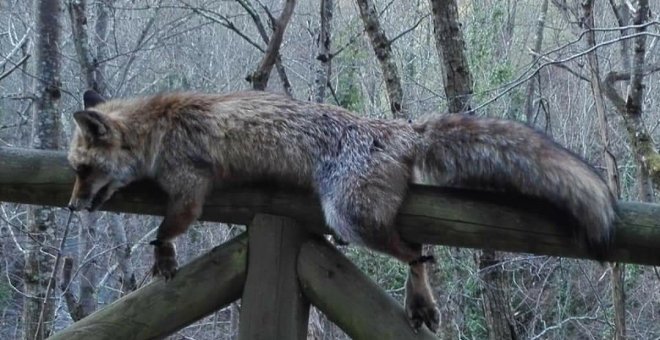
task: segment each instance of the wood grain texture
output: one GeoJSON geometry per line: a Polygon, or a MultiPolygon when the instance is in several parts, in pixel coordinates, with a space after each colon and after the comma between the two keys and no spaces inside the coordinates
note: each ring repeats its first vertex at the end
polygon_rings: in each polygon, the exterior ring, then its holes
{"type": "Polygon", "coordinates": [[[257,214],[248,229],[248,272],[241,302],[241,309],[238,340],[298,339],[302,340],[307,339],[307,330],[309,311],[309,303],[303,295],[299,285],[296,270],[296,264],[302,242],[308,237],[307,232],[292,219],[273,215],[257,214]]]}
{"type": "Polygon", "coordinates": [[[363,273],[349,260],[326,241],[322,240],[309,240],[302,246],[298,260],[298,272],[303,292],[313,304],[323,311],[325,315],[349,335],[352,339],[365,340],[377,339],[381,340],[396,339],[438,339],[424,326],[416,333],[409,324],[403,307],[363,273]]]}

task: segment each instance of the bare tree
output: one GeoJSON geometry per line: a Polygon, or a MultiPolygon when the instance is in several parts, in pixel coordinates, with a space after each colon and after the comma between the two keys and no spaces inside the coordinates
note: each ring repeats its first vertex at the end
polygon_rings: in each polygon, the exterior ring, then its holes
{"type": "MultiPolygon", "coordinates": [[[[600,70],[598,56],[594,50],[587,55],[588,66],[590,77],[590,82],[599,124],[599,130],[603,147],[603,155],[605,162],[605,172],[608,185],[616,197],[620,197],[620,192],[618,170],[616,166],[616,160],[613,154],[610,150],[609,133],[609,129],[600,74],[600,70]]],[[[614,263],[612,266],[612,273],[611,277],[612,287],[612,296],[614,307],[614,311],[615,339],[625,339],[626,330],[625,319],[625,310],[624,279],[623,274],[625,271],[623,264],[614,263]]],[[[596,45],[594,12],[593,13],[594,1],[589,0],[582,2],[583,18],[583,25],[586,30],[586,45],[587,49],[593,49],[596,45]]]]}
{"type": "MultiPolygon", "coordinates": [[[[252,19],[264,43],[268,44],[270,39],[262,21],[256,10],[251,6],[247,0],[236,0],[246,11],[252,19]]],[[[292,88],[282,61],[281,53],[278,50],[275,62],[275,66],[284,90],[288,96],[292,96],[292,88]]],[[[276,27],[276,19],[272,15],[268,9],[264,6],[263,8],[267,13],[272,27],[276,27]]]]}
{"type": "Polygon", "coordinates": [[[97,75],[90,50],[87,26],[88,21],[86,13],[86,0],[69,0],[67,3],[67,7],[73,35],[73,40],[84,83],[90,89],[98,90],[95,77],[97,75]]]}
{"type": "Polygon", "coordinates": [[[106,60],[108,57],[108,26],[110,14],[110,7],[112,4],[112,0],[100,0],[96,2],[96,17],[93,42],[96,47],[96,53],[93,55],[92,62],[94,66],[94,78],[97,92],[103,95],[109,95],[108,86],[109,85],[106,80],[106,70],[105,72],[106,60]]]}
{"type": "Polygon", "coordinates": [[[458,8],[455,0],[429,0],[431,5],[436,46],[443,70],[443,75],[444,87],[448,105],[448,110],[453,113],[468,112],[471,110],[471,99],[473,82],[467,59],[465,53],[466,48],[458,16],[458,8]]]}
{"type": "MultiPolygon", "coordinates": [[[[652,182],[656,180],[656,186],[660,178],[660,156],[655,148],[651,136],[643,122],[643,107],[644,89],[643,78],[650,73],[660,71],[660,65],[653,65],[647,66],[645,62],[646,44],[646,36],[642,34],[635,38],[631,64],[627,39],[621,46],[621,53],[624,67],[630,67],[629,71],[609,73],[604,82],[605,94],[623,116],[636,160],[640,200],[647,202],[654,202],[654,196],[652,182]],[[624,101],[613,86],[618,81],[629,81],[627,97],[624,101]]],[[[612,285],[615,319],[615,339],[625,339],[627,331],[626,324],[625,295],[624,285],[625,279],[625,265],[616,263],[612,267],[612,285]]],[[[649,5],[647,0],[640,0],[632,23],[639,27],[634,30],[639,33],[643,33],[647,29],[642,25],[648,21],[649,5]]],[[[622,29],[620,34],[625,35],[627,31],[624,27],[627,25],[628,11],[627,4],[622,4],[618,8],[611,2],[617,20],[622,29]]]]}
{"type": "MultiPolygon", "coordinates": [[[[621,72],[612,71],[607,75],[603,84],[606,96],[623,117],[636,160],[640,200],[647,202],[654,202],[654,196],[652,182],[659,186],[660,180],[660,155],[654,145],[652,137],[643,121],[643,110],[644,86],[643,81],[644,77],[652,73],[660,71],[660,64],[646,65],[645,61],[646,53],[646,37],[645,33],[647,29],[644,24],[648,21],[649,6],[647,0],[640,0],[632,23],[637,27],[633,30],[639,34],[634,39],[631,69],[621,72]],[[625,100],[619,93],[613,85],[621,81],[630,81],[625,100]]],[[[618,21],[622,24],[625,20],[617,10],[618,21]]]]}
{"type": "MultiPolygon", "coordinates": [[[[658,22],[659,1],[648,1],[650,14],[642,26],[633,24],[633,17],[638,15],[639,1],[617,0],[593,2],[595,25],[584,18],[583,1],[552,0],[543,26],[538,19],[545,1],[524,3],[514,0],[485,0],[478,3],[457,1],[456,26],[462,33],[474,94],[467,90],[473,110],[479,101],[489,114],[535,120],[552,119],[551,133],[556,141],[588,160],[605,176],[612,158],[623,200],[628,200],[652,194],[653,167],[640,167],[635,145],[643,146],[646,163],[652,165],[660,130],[660,99],[652,94],[660,90],[658,22]],[[643,81],[641,124],[647,131],[637,136],[625,105],[632,92],[632,69],[636,37],[646,35],[643,81]],[[638,171],[650,175],[641,183],[638,171]],[[543,29],[543,42],[539,43],[538,29],[543,29]]],[[[95,87],[106,96],[133,96],[180,89],[213,92],[229,92],[252,87],[243,79],[257,68],[286,2],[281,0],[88,0],[86,11],[74,21],[86,29],[86,38],[67,20],[74,13],[63,11],[61,87],[62,137],[70,131],[69,113],[80,109],[79,95],[83,87],[95,87]],[[82,69],[76,44],[86,41],[93,77],[82,69]]],[[[650,266],[605,267],[587,262],[520,254],[498,254],[493,263],[485,254],[455,248],[434,249],[442,259],[434,268],[434,285],[442,314],[442,337],[483,339],[498,333],[489,329],[501,306],[510,308],[512,320],[499,318],[503,325],[512,323],[519,338],[597,338],[615,333],[615,305],[610,295],[618,281],[625,284],[626,335],[630,338],[655,339],[660,333],[660,325],[656,321],[660,302],[657,275],[650,266]],[[609,280],[625,273],[623,280],[609,280]]],[[[333,101],[356,111],[391,112],[380,62],[374,55],[356,2],[323,1],[297,2],[271,72],[270,87],[287,89],[279,70],[283,70],[292,89],[309,91],[308,100],[333,101]],[[330,40],[319,38],[328,15],[318,9],[333,3],[330,40]]],[[[158,224],[158,217],[103,214],[90,228],[79,225],[87,217],[76,218],[63,254],[71,257],[48,300],[55,303],[56,329],[81,316],[83,285],[94,288],[99,306],[109,303],[142,284],[152,263],[151,232],[158,224]],[[96,278],[89,279],[86,268],[96,268],[96,278]]],[[[393,53],[392,62],[399,68],[405,109],[414,115],[431,112],[449,102],[441,74],[448,69],[437,47],[431,15],[432,1],[415,2],[370,0],[378,10],[377,17],[393,53]]],[[[33,9],[40,1],[3,0],[0,13],[0,146],[26,146],[30,144],[31,114],[36,103],[32,85],[40,80],[35,64],[37,37],[33,9]]],[[[24,282],[35,278],[25,275],[25,254],[35,248],[25,206],[2,202],[0,206],[0,310],[0,339],[22,338],[24,303],[29,298],[43,306],[43,297],[32,296],[24,282]]],[[[396,299],[402,300],[406,268],[379,256],[347,248],[347,253],[396,299]]],[[[197,223],[189,234],[177,242],[184,263],[226,239],[227,227],[197,223]]],[[[230,338],[230,320],[239,310],[224,309],[180,331],[180,338],[230,338]]],[[[322,315],[316,323],[323,339],[347,339],[322,315]]],[[[56,252],[53,239],[61,240],[60,228],[40,235],[51,241],[39,244],[45,257],[53,259],[56,252]]],[[[65,0],[61,6],[83,4],[82,0],[65,0]]],[[[450,30],[441,37],[452,43],[450,30]]],[[[445,17],[451,13],[445,9],[435,13],[445,17]]]]}
{"type": "MultiPolygon", "coordinates": [[[[36,2],[35,12],[37,40],[35,46],[36,81],[34,83],[35,102],[33,107],[31,147],[41,149],[58,149],[61,145],[61,123],[58,103],[61,97],[60,66],[60,54],[59,46],[61,39],[60,0],[41,0],[36,2]]],[[[51,274],[54,270],[56,252],[59,251],[55,248],[56,222],[54,207],[34,207],[29,208],[29,232],[33,240],[26,255],[25,270],[25,288],[26,296],[23,309],[24,335],[25,339],[44,339],[51,333],[55,307],[51,300],[43,300],[53,296],[52,292],[56,286],[51,280],[51,274]]]]}
{"type": "MultiPolygon", "coordinates": [[[[100,214],[88,212],[80,212],[81,231],[77,261],[72,258],[66,258],[62,273],[63,278],[60,286],[63,292],[69,312],[73,320],[79,320],[94,312],[97,308],[97,291],[99,280],[98,268],[94,251],[94,246],[98,241],[96,230],[96,225],[100,220],[100,214]],[[76,261],[80,266],[80,280],[78,296],[74,295],[72,282],[73,276],[72,272],[76,261]]],[[[98,92],[107,89],[103,76],[103,72],[99,69],[98,56],[94,57],[90,44],[87,13],[87,5],[85,0],[68,0],[67,5],[75,49],[85,89],[93,89],[98,92]]],[[[98,36],[103,36],[107,27],[107,22],[95,25],[102,32],[96,32],[98,36]]],[[[108,21],[104,11],[100,9],[100,14],[97,20],[108,21]]],[[[98,4],[99,8],[103,8],[105,4],[98,4]]]]}
{"type": "Polygon", "coordinates": [[[265,53],[258,67],[248,78],[252,83],[254,90],[265,90],[267,85],[270,73],[277,60],[284,34],[289,21],[293,13],[295,5],[295,0],[285,0],[285,6],[279,18],[272,21],[273,29],[273,33],[269,40],[265,53]]]}
{"type": "Polygon", "coordinates": [[[370,39],[371,45],[380,64],[390,103],[390,109],[395,118],[405,118],[407,115],[403,100],[403,93],[398,68],[394,60],[391,46],[391,42],[387,37],[379,21],[379,15],[372,0],[357,0],[358,5],[365,29],[370,39]]]}
{"type": "Polygon", "coordinates": [[[493,340],[508,339],[513,340],[517,338],[516,332],[508,301],[510,297],[505,293],[508,291],[505,273],[503,270],[500,258],[496,252],[491,250],[483,250],[478,252],[478,261],[479,275],[481,279],[481,296],[483,300],[484,311],[489,339],[493,340]]]}
{"type": "Polygon", "coordinates": [[[65,257],[62,272],[62,278],[60,285],[68,310],[72,320],[77,321],[93,313],[97,308],[97,293],[98,277],[97,262],[92,253],[97,240],[96,233],[96,224],[98,220],[98,215],[94,213],[79,214],[81,221],[81,238],[79,253],[76,258],[85,263],[80,263],[80,281],[78,298],[73,294],[72,279],[75,271],[74,266],[75,262],[73,257],[65,257]]]}
{"type": "Polygon", "coordinates": [[[316,69],[315,76],[315,90],[314,101],[320,103],[325,102],[326,90],[329,84],[329,80],[332,72],[332,58],[330,49],[331,45],[332,20],[334,9],[334,0],[321,0],[320,11],[320,27],[317,39],[317,56],[316,58],[322,65],[316,69]]]}
{"type": "MultiPolygon", "coordinates": [[[[537,82],[540,82],[540,77],[538,74],[529,81],[528,80],[525,98],[525,116],[527,124],[534,125],[534,119],[536,111],[534,103],[536,99],[539,103],[536,107],[541,107],[540,99],[537,99],[535,95],[537,82]]],[[[543,37],[548,7],[548,0],[543,0],[536,24],[534,43],[532,50],[534,60],[536,61],[540,60],[539,54],[543,45],[543,37]]]]}

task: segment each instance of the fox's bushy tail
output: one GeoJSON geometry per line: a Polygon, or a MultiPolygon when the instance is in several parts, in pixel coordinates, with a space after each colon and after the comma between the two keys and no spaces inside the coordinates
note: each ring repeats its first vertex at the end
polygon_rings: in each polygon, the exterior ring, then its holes
{"type": "Polygon", "coordinates": [[[421,174],[436,184],[493,189],[516,192],[541,198],[569,211],[581,227],[577,234],[585,239],[591,253],[601,258],[607,251],[613,237],[616,214],[616,200],[604,181],[594,169],[577,156],[551,140],[543,134],[523,124],[512,121],[488,118],[479,118],[463,115],[430,116],[414,124],[415,130],[422,135],[421,154],[416,163],[421,174]]]}

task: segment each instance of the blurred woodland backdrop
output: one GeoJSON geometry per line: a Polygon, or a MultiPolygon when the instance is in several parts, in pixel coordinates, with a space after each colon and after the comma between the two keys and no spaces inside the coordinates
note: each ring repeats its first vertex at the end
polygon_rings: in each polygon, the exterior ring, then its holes
{"type": "MultiPolygon", "coordinates": [[[[0,0],[0,146],[65,149],[73,127],[71,114],[82,107],[81,93],[91,87],[108,97],[127,97],[174,90],[225,92],[263,86],[269,91],[288,93],[295,98],[340,105],[362,115],[385,118],[414,117],[428,113],[461,112],[520,120],[540,129],[596,166],[623,200],[654,201],[654,180],[660,184],[660,159],[654,139],[660,138],[660,2],[645,0],[326,0],[295,1],[286,0],[0,0]],[[285,29],[271,72],[262,72],[262,60],[277,29],[285,29]],[[286,23],[286,8],[294,10],[286,23]]],[[[590,261],[435,246],[437,265],[433,266],[432,280],[442,316],[441,339],[515,339],[660,339],[660,273],[651,266],[600,264],[590,261]]],[[[65,209],[1,203],[0,212],[0,339],[40,339],[147,283],[153,254],[148,244],[161,218],[113,213],[80,214],[63,244],[64,264],[53,285],[48,286],[66,215],[65,209]]],[[[407,268],[396,261],[361,248],[343,247],[343,251],[394,298],[402,300],[407,268]]],[[[198,222],[178,241],[179,261],[185,263],[235,235],[245,227],[198,222]]],[[[236,337],[238,303],[173,334],[172,339],[232,339],[236,337]]],[[[318,312],[311,313],[310,339],[342,339],[347,337],[318,312]]]]}

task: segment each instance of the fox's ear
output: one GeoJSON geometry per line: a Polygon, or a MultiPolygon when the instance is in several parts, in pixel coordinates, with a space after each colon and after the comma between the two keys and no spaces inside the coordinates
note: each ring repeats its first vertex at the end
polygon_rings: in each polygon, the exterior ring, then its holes
{"type": "Polygon", "coordinates": [[[102,96],[95,91],[93,90],[86,90],[83,96],[84,108],[87,109],[91,108],[106,101],[102,96]]]}
{"type": "Polygon", "coordinates": [[[106,118],[99,112],[88,110],[75,112],[73,115],[76,123],[83,133],[83,136],[93,143],[106,143],[110,141],[111,134],[110,127],[106,118]]]}

